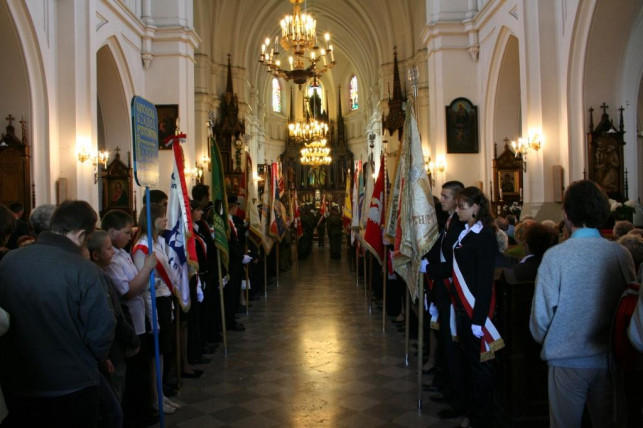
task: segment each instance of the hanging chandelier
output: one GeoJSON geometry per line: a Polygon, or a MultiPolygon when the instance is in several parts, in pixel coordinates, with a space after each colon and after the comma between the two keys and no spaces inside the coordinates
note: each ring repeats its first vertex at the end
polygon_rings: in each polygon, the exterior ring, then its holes
{"type": "Polygon", "coordinates": [[[300,161],[302,165],[309,165],[315,167],[317,166],[328,165],[332,162],[332,158],[330,155],[330,148],[326,147],[327,141],[325,138],[320,140],[316,140],[306,144],[305,147],[301,149],[301,156],[300,161]]]}
{"type": "Polygon", "coordinates": [[[305,0],[290,0],[293,5],[293,13],[281,20],[281,39],[277,35],[272,44],[270,38],[266,38],[261,47],[261,53],[259,57],[259,62],[265,65],[271,74],[286,80],[291,80],[300,86],[312,78],[316,79],[335,65],[333,46],[330,42],[330,33],[324,33],[325,48],[320,48],[317,42],[316,27],[316,20],[309,14],[301,12],[301,4],[305,0]],[[278,58],[279,54],[279,46],[283,47],[286,51],[291,53],[288,59],[290,69],[281,69],[281,62],[278,58]],[[317,63],[323,59],[323,65],[318,68],[317,63]],[[306,67],[304,59],[308,61],[310,65],[306,67]]]}
{"type": "Polygon", "coordinates": [[[329,128],[327,123],[313,119],[312,121],[289,123],[289,136],[296,141],[300,143],[305,143],[318,140],[325,139],[328,133],[329,128]]]}

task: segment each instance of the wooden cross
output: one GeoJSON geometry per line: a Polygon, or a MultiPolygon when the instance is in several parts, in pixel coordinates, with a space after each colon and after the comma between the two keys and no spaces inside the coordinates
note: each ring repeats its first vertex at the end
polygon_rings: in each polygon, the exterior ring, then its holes
{"type": "Polygon", "coordinates": [[[9,116],[5,118],[5,119],[9,121],[9,126],[12,126],[12,121],[15,120],[15,116],[14,118],[10,113],[9,116]]]}
{"type": "Polygon", "coordinates": [[[610,107],[604,102],[603,103],[600,107],[602,110],[603,108],[603,113],[605,116],[606,112],[606,109],[610,107]]]}
{"type": "Polygon", "coordinates": [[[121,148],[117,146],[115,150],[118,158],[119,156],[120,158],[120,154],[119,153],[121,149],[119,149],[121,148]]]}

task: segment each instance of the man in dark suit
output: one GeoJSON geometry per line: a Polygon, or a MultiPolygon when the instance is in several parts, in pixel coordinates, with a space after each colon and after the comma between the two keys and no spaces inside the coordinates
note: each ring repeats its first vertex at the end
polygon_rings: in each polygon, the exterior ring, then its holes
{"type": "Polygon", "coordinates": [[[229,276],[229,280],[224,290],[225,305],[226,325],[226,330],[239,331],[244,331],[246,327],[236,321],[236,314],[239,304],[241,288],[241,282],[244,275],[243,265],[250,262],[252,258],[244,253],[245,229],[242,228],[242,224],[236,216],[238,208],[238,201],[236,196],[228,196],[228,219],[231,231],[228,241],[229,253],[228,272],[229,276]],[[237,221],[235,223],[235,216],[237,221]]]}
{"type": "Polygon", "coordinates": [[[440,196],[440,204],[444,212],[449,214],[443,231],[433,247],[425,257],[428,261],[426,271],[433,283],[433,300],[431,312],[437,308],[439,325],[439,344],[446,367],[444,397],[450,402],[450,406],[440,411],[439,416],[443,418],[450,418],[464,414],[466,409],[467,393],[465,386],[464,371],[464,361],[457,343],[453,341],[453,337],[450,327],[450,323],[452,295],[457,299],[454,288],[450,284],[452,272],[453,246],[464,227],[464,223],[460,221],[455,211],[456,207],[455,196],[464,186],[460,181],[450,181],[443,184],[440,196]]]}

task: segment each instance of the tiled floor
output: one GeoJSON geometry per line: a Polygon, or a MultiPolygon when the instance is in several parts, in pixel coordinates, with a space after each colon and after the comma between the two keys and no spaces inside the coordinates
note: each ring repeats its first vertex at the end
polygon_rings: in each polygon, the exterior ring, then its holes
{"type": "Polygon", "coordinates": [[[280,275],[279,286],[270,286],[267,299],[254,302],[249,315],[241,317],[247,331],[229,333],[229,348],[227,357],[219,347],[210,364],[198,366],[206,371],[199,380],[186,379],[183,388],[175,399],[184,407],[172,415],[167,415],[165,421],[167,427],[317,427],[455,427],[459,420],[440,420],[436,415],[441,406],[429,401],[429,393],[424,393],[422,413],[417,411],[417,363],[412,356],[409,368],[404,365],[404,336],[387,319],[387,333],[382,332],[381,312],[374,307],[370,315],[364,289],[356,287],[354,274],[349,271],[347,260],[330,260],[328,248],[314,247],[312,256],[299,264],[299,268],[280,275]]]}

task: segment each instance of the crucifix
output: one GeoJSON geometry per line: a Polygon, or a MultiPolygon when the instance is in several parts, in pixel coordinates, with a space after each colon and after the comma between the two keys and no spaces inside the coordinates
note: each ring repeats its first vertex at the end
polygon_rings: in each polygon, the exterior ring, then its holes
{"type": "Polygon", "coordinates": [[[12,121],[15,120],[15,116],[14,118],[10,113],[5,119],[9,121],[9,126],[12,126],[12,121]]]}

